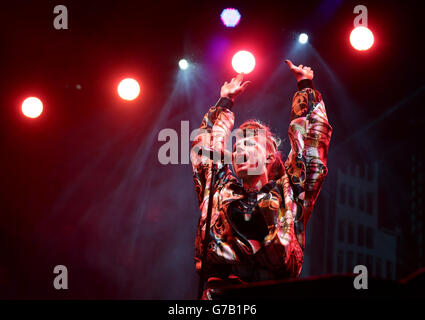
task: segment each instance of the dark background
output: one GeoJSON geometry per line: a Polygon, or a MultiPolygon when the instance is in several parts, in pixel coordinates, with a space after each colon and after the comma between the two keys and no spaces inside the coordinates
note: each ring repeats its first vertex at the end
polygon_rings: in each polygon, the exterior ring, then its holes
{"type": "MultiPolygon", "coordinates": [[[[283,139],[282,152],[287,155],[289,143],[286,137],[292,95],[296,87],[295,80],[283,64],[285,58],[314,68],[316,88],[323,94],[329,118],[334,130],[329,155],[329,182],[338,169],[357,164],[378,163],[380,170],[379,201],[379,225],[398,231],[397,280],[418,269],[418,260],[405,232],[410,226],[411,182],[411,156],[422,157],[424,114],[423,11],[412,1],[319,1],[213,1],[180,2],[142,1],[15,1],[0,6],[1,128],[0,298],[105,299],[188,299],[196,297],[197,278],[193,263],[193,242],[199,215],[190,164],[161,165],[158,160],[158,134],[161,129],[173,128],[180,132],[180,121],[189,120],[191,130],[198,128],[203,115],[218,98],[220,85],[234,75],[230,63],[232,55],[240,49],[252,50],[257,60],[256,69],[246,77],[253,82],[235,106],[236,126],[251,117],[262,119],[283,139]],[[375,44],[368,52],[357,52],[350,45],[348,39],[353,26],[353,8],[359,4],[367,5],[369,15],[369,27],[375,34],[375,44]],[[133,76],[141,82],[142,94],[135,102],[125,103],[116,94],[116,85],[125,76],[133,76]],[[23,99],[30,95],[40,96],[44,103],[44,113],[37,119],[26,119],[19,110],[23,99]],[[58,291],[53,288],[53,267],[60,264],[67,266],[69,273],[69,291],[58,291]],[[219,18],[222,8],[237,7],[243,16],[235,29],[224,28],[219,18]],[[53,8],[60,4],[68,6],[69,30],[55,30],[53,8]],[[196,64],[186,74],[178,70],[177,62],[184,56],[196,64]],[[310,34],[309,45],[297,45],[296,37],[299,32],[310,34]]],[[[326,217],[319,209],[314,213],[324,225],[326,217]]],[[[311,258],[323,256],[319,249],[311,258]]]]}

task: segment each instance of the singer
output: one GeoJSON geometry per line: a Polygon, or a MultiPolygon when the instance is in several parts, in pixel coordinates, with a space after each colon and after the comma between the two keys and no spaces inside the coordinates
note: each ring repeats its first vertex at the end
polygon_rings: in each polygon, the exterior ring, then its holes
{"type": "Polygon", "coordinates": [[[214,294],[219,292],[220,287],[231,284],[298,277],[303,264],[305,243],[305,229],[328,169],[326,163],[332,128],[328,121],[322,96],[313,86],[313,69],[302,65],[296,66],[286,59],[286,63],[296,78],[298,90],[293,97],[291,117],[288,132],[291,150],[284,164],[278,149],[280,139],[274,136],[268,127],[256,120],[248,120],[240,126],[241,132],[251,131],[255,133],[237,136],[232,155],[233,174],[228,164],[221,160],[216,163],[216,167],[212,170],[213,160],[196,151],[200,147],[222,153],[234,124],[234,114],[232,110],[235,98],[245,90],[249,82],[243,82],[243,74],[240,74],[221,87],[220,98],[216,105],[211,107],[203,119],[201,126],[202,131],[194,140],[191,156],[195,186],[198,197],[201,214],[195,240],[195,262],[196,270],[207,283],[201,299],[214,299],[214,294]],[[210,226],[206,226],[209,197],[213,197],[210,226]],[[209,239],[207,248],[203,248],[205,233],[209,229],[209,239]],[[209,186],[214,171],[215,182],[211,191],[209,186]],[[261,138],[258,132],[266,133],[261,138]],[[266,143],[260,143],[263,137],[266,143]]]}

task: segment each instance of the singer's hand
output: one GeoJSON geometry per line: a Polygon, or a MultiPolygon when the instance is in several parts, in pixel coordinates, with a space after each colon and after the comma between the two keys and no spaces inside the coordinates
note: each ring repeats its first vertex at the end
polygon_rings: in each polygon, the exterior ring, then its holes
{"type": "Polygon", "coordinates": [[[244,74],[240,72],[236,77],[231,79],[230,83],[226,82],[224,84],[221,88],[220,95],[222,97],[226,97],[233,100],[237,96],[245,90],[247,86],[251,83],[250,81],[246,81],[242,84],[244,74]]]}
{"type": "Polygon", "coordinates": [[[289,68],[293,73],[296,77],[297,81],[298,82],[304,79],[306,79],[313,80],[314,74],[313,70],[310,67],[304,66],[300,64],[298,67],[294,65],[293,64],[290,60],[285,60],[285,61],[289,68]]]}

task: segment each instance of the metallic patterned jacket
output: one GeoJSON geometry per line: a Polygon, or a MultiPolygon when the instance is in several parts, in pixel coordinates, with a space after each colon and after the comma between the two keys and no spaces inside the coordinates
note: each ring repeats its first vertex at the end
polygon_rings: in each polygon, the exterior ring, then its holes
{"type": "MultiPolygon", "coordinates": [[[[298,84],[298,90],[293,97],[291,117],[288,133],[291,146],[291,150],[284,164],[286,172],[278,180],[269,182],[257,194],[256,208],[264,218],[267,232],[259,250],[252,247],[245,237],[236,230],[228,212],[231,204],[245,196],[242,185],[227,164],[219,163],[214,188],[210,191],[211,167],[213,161],[198,154],[192,147],[191,156],[195,187],[198,197],[201,214],[195,240],[195,263],[197,272],[201,270],[202,240],[204,238],[209,195],[213,195],[213,205],[210,228],[211,239],[209,245],[204,273],[207,277],[216,277],[224,279],[231,275],[248,282],[296,277],[300,274],[304,256],[306,225],[311,215],[316,200],[327,172],[326,160],[332,129],[328,121],[324,104],[320,93],[311,84],[307,86],[298,84]]],[[[193,146],[200,145],[222,151],[234,125],[234,113],[227,107],[217,105],[210,108],[203,119],[200,132],[194,140],[193,146]]]]}

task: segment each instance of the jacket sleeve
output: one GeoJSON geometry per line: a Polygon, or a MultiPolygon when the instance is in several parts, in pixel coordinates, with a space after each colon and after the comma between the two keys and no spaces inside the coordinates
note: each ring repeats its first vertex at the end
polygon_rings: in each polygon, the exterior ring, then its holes
{"type": "MultiPolygon", "coordinates": [[[[211,107],[202,120],[201,126],[194,134],[191,152],[191,158],[195,188],[197,194],[200,207],[203,208],[204,200],[208,198],[205,194],[206,189],[209,184],[212,161],[209,157],[199,153],[199,151],[205,148],[212,150],[219,154],[225,150],[227,139],[229,136],[234,124],[234,115],[230,108],[224,106],[219,102],[223,100],[221,98],[215,106],[211,107]]],[[[223,162],[218,162],[218,173],[223,166],[223,162]]]]}
{"type": "Polygon", "coordinates": [[[305,225],[309,219],[315,202],[328,171],[327,166],[327,156],[332,130],[328,120],[324,103],[320,92],[311,87],[304,87],[299,83],[299,90],[295,93],[292,103],[291,121],[289,127],[288,133],[291,146],[291,150],[285,163],[285,168],[294,190],[294,196],[302,205],[302,219],[305,225]]]}
{"type": "Polygon", "coordinates": [[[291,145],[291,150],[285,163],[286,172],[279,181],[283,190],[282,195],[284,203],[279,207],[277,217],[270,217],[269,226],[273,226],[270,233],[265,239],[263,247],[258,256],[260,263],[270,269],[277,269],[285,271],[291,276],[299,276],[304,258],[304,249],[305,227],[310,215],[324,179],[327,173],[326,161],[332,129],[328,122],[325,107],[320,93],[312,88],[312,83],[310,87],[300,88],[293,97],[291,119],[288,132],[291,145]]]}

